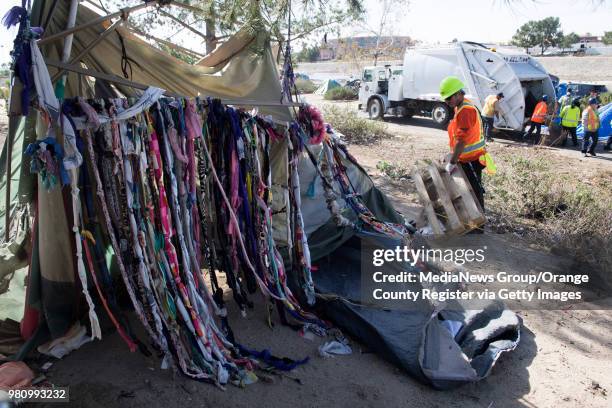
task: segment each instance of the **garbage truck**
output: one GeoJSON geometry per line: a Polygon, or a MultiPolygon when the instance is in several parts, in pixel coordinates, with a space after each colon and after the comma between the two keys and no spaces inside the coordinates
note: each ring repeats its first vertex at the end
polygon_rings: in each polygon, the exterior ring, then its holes
{"type": "Polygon", "coordinates": [[[481,110],[487,95],[503,93],[505,97],[500,104],[500,117],[496,119],[494,124],[497,128],[521,131],[526,120],[532,113],[536,103],[542,95],[547,94],[550,100],[555,100],[555,90],[551,79],[545,68],[536,60],[526,54],[509,50],[498,50],[473,42],[457,42],[447,46],[428,48],[406,49],[403,65],[368,66],[364,68],[359,91],[359,108],[366,111],[372,119],[382,119],[385,114],[406,117],[415,115],[431,117],[436,124],[444,127],[452,117],[453,111],[439,98],[439,83],[445,77],[451,75],[459,77],[465,84],[466,96],[481,110]]]}

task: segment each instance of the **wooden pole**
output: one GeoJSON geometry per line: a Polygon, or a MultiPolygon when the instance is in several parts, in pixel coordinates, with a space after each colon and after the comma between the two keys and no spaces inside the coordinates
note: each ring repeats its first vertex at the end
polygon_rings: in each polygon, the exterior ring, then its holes
{"type": "Polygon", "coordinates": [[[127,14],[137,11],[150,6],[157,5],[157,2],[147,2],[131,7],[122,9],[122,10],[109,14],[105,16],[101,16],[84,24],[77,26],[71,28],[63,31],[38,40],[38,45],[41,46],[74,33],[93,26],[97,25],[114,18],[123,16],[127,16],[127,14]]]}
{"type": "MultiPolygon", "coordinates": [[[[110,34],[116,30],[123,22],[123,20],[118,20],[109,27],[102,33],[98,36],[89,44],[75,57],[70,61],[69,66],[80,62],[83,57],[89,53],[93,48],[110,34]]],[[[65,71],[64,69],[60,69],[52,78],[51,81],[52,83],[56,81],[65,71]]],[[[67,62],[67,60],[63,60],[62,62],[67,62]]]]}

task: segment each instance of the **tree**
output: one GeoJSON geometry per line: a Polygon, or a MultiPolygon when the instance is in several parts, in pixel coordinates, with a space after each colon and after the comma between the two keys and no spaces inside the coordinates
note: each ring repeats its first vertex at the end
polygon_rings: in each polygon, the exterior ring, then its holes
{"type": "Polygon", "coordinates": [[[566,48],[571,48],[572,46],[580,41],[580,37],[575,33],[573,32],[571,33],[563,36],[563,38],[560,44],[563,50],[568,49],[566,48]]]}
{"type": "Polygon", "coordinates": [[[393,38],[391,30],[393,29],[395,23],[405,16],[409,5],[409,0],[383,0],[374,3],[376,8],[380,13],[380,19],[376,22],[376,26],[368,25],[370,24],[364,22],[362,25],[366,30],[375,36],[376,40],[373,53],[374,59],[374,65],[376,65],[379,57],[383,54],[385,50],[393,46],[393,38]],[[384,36],[389,38],[387,45],[383,41],[384,36]]]}
{"type": "Polygon", "coordinates": [[[539,35],[538,40],[540,47],[541,51],[541,55],[543,55],[545,50],[550,47],[559,46],[563,38],[563,33],[560,29],[560,21],[558,17],[548,17],[544,19],[537,22],[538,31],[539,35]]]}
{"type": "Polygon", "coordinates": [[[519,47],[524,48],[526,53],[529,53],[529,49],[537,45],[538,45],[538,27],[536,21],[529,21],[521,26],[516,32],[512,38],[511,44],[519,47]]]}
{"type": "Polygon", "coordinates": [[[543,56],[545,50],[554,46],[560,45],[564,35],[560,29],[560,23],[559,18],[553,17],[548,17],[538,21],[529,21],[521,26],[516,32],[512,39],[512,44],[526,49],[526,52],[529,53],[529,48],[539,46],[543,56]]]}
{"type": "MultiPolygon", "coordinates": [[[[319,34],[324,30],[332,30],[350,22],[360,19],[364,12],[361,0],[343,0],[332,2],[325,0],[178,0],[179,3],[185,4],[187,8],[167,7],[160,10],[151,9],[146,13],[128,17],[130,24],[147,33],[163,30],[166,41],[185,30],[189,30],[203,39],[200,44],[206,44],[205,54],[213,50],[219,42],[243,27],[256,31],[265,30],[270,33],[270,41],[279,43],[281,50],[287,39],[289,14],[291,17],[291,40],[304,39],[311,35],[319,34]]],[[[103,7],[113,11],[142,2],[142,0],[98,0],[103,7]]]]}
{"type": "Polygon", "coordinates": [[[602,40],[605,45],[612,45],[612,31],[607,31],[605,32],[603,37],[602,40]]]}
{"type": "Polygon", "coordinates": [[[296,55],[296,60],[299,62],[317,62],[320,56],[320,51],[319,47],[315,46],[310,47],[306,46],[296,55]]]}

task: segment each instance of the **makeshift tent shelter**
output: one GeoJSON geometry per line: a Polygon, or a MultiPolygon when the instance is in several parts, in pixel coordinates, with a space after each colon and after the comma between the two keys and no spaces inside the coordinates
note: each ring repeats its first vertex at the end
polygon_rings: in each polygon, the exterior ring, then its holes
{"type": "Polygon", "coordinates": [[[330,90],[335,88],[342,87],[341,86],[337,81],[332,79],[327,79],[329,80],[324,81],[320,87],[315,91],[315,94],[320,95],[324,95],[330,90]]]}
{"type": "MultiPolygon", "coordinates": [[[[121,26],[121,19],[111,23],[81,4],[76,13],[75,28],[72,49],[68,62],[60,62],[63,47],[60,34],[67,27],[70,13],[68,2],[36,0],[31,11],[32,26],[45,25],[43,38],[30,50],[35,58],[38,47],[53,79],[64,69],[67,74],[63,97],[115,98],[118,93],[137,98],[159,136],[162,146],[171,129],[160,124],[173,117],[177,124],[189,118],[181,109],[191,110],[191,102],[184,102],[183,97],[216,97],[226,104],[258,107],[260,116],[270,115],[285,131],[275,132],[266,121],[221,106],[217,101],[208,105],[205,121],[218,138],[208,140],[224,154],[223,146],[235,146],[227,139],[229,126],[216,126],[211,114],[243,119],[243,132],[254,131],[257,146],[264,146],[270,174],[264,185],[269,192],[272,234],[268,235],[273,253],[283,253],[288,284],[299,301],[272,291],[266,294],[288,302],[291,316],[320,324],[310,313],[308,282],[300,274],[310,272],[310,261],[322,268],[315,281],[322,296],[314,307],[423,382],[445,388],[485,377],[502,351],[512,350],[519,341],[520,319],[499,305],[473,313],[445,313],[427,303],[411,314],[383,311],[373,305],[359,303],[354,292],[359,261],[352,251],[366,234],[376,234],[382,247],[391,247],[407,237],[403,218],[389,204],[331,129],[325,130],[313,109],[303,109],[294,118],[287,102],[283,103],[276,68],[264,33],[240,32],[194,66],[183,63],[148,44],[121,26]],[[308,137],[314,145],[295,155],[304,139],[285,136],[301,134],[303,128],[310,129],[308,137]],[[304,260],[307,234],[310,260],[296,263],[291,251],[300,251],[304,260]],[[340,258],[353,274],[350,279],[338,278],[340,258]],[[161,89],[178,101],[158,103],[161,89]],[[261,140],[267,132],[277,135],[270,144],[261,140]],[[455,332],[447,331],[445,320],[460,328],[455,332]],[[380,237],[395,236],[395,242],[380,237]],[[96,78],[94,87],[88,77],[96,78]],[[131,80],[120,77],[125,72],[131,80]]],[[[41,114],[32,108],[27,116],[23,116],[31,100],[16,85],[12,90],[9,142],[3,151],[3,165],[10,163],[10,183],[4,174],[2,195],[10,185],[7,208],[13,220],[20,209],[31,207],[35,222],[29,260],[28,313],[40,312],[33,325],[48,327],[52,339],[63,335],[77,317],[79,261],[71,224],[65,205],[70,202],[68,187],[48,189],[44,179],[29,172],[30,165],[22,155],[28,146],[41,142],[35,138],[48,132],[41,128],[41,114]]],[[[198,350],[188,314],[182,315],[172,308],[183,336],[193,340],[194,350],[171,349],[167,344],[179,344],[168,324],[157,333],[151,330],[151,341],[161,346],[166,366],[176,359],[185,374],[194,375],[193,367],[185,367],[184,351],[198,356],[193,365],[216,376],[216,382],[228,382],[224,370],[237,371],[223,351],[233,349],[230,333],[217,331],[214,315],[203,321],[216,334],[221,352],[217,355],[198,350]],[[210,366],[205,361],[225,361],[217,367],[210,366]]],[[[198,228],[185,219],[183,206],[174,215],[173,222],[184,225],[195,243],[198,228]]],[[[135,310],[155,310],[155,300],[131,293],[135,310]]],[[[167,281],[165,289],[176,296],[171,304],[180,305],[180,296],[192,297],[167,281]]],[[[124,249],[114,243],[108,247],[119,270],[124,249]]],[[[207,217],[235,216],[227,202],[207,217]]],[[[167,164],[181,156],[174,148],[158,159],[167,164]]],[[[211,156],[200,156],[195,162],[214,168],[216,162],[211,156]]],[[[250,265],[250,250],[244,248],[237,262],[250,265]]],[[[200,256],[179,241],[183,255],[188,258],[200,256]]],[[[19,254],[13,242],[8,257],[14,265],[19,254]]],[[[208,179],[215,194],[229,194],[216,184],[208,179]]],[[[101,227],[111,239],[114,233],[111,223],[101,227]]],[[[108,119],[118,124],[118,133],[127,119],[108,119]]],[[[40,60],[34,59],[34,70],[44,71],[40,60]]],[[[223,271],[230,275],[234,266],[224,264],[223,271]]],[[[205,304],[193,306],[205,316],[205,304]]],[[[134,174],[125,171],[126,186],[134,174]]],[[[45,89],[37,82],[38,99],[45,89]]],[[[257,278],[246,270],[244,280],[257,278]]],[[[179,278],[192,283],[183,270],[179,278]]],[[[253,185],[240,178],[236,185],[253,185]]],[[[98,187],[107,187],[102,174],[98,187]]],[[[240,146],[247,149],[243,133],[240,146]]],[[[208,202],[197,204],[203,212],[208,202]]],[[[242,224],[222,228],[247,228],[242,224]]],[[[144,266],[142,278],[150,278],[144,266]]],[[[285,285],[277,277],[271,283],[285,285]]],[[[186,258],[183,264],[199,262],[186,258]]],[[[156,321],[150,315],[140,320],[156,321]]],[[[132,191],[126,201],[133,204],[132,191]]],[[[172,165],[163,171],[173,174],[172,165]]],[[[93,160],[90,151],[83,154],[93,160]]],[[[240,291],[232,287],[236,298],[240,291]]],[[[89,303],[90,321],[93,308],[89,303]]],[[[199,271],[193,279],[201,279],[199,271]]]]}

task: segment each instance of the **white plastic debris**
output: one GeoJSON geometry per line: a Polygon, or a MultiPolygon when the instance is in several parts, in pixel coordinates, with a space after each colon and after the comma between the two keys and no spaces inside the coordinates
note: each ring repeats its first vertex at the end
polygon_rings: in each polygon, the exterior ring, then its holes
{"type": "Polygon", "coordinates": [[[325,358],[329,357],[333,357],[333,355],[347,355],[352,354],[352,349],[348,344],[344,344],[337,341],[332,341],[324,343],[320,346],[318,350],[320,355],[325,358]]]}

